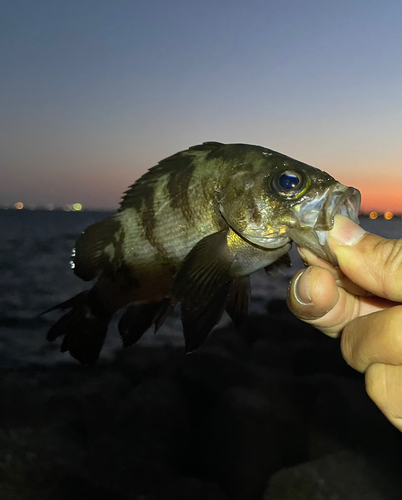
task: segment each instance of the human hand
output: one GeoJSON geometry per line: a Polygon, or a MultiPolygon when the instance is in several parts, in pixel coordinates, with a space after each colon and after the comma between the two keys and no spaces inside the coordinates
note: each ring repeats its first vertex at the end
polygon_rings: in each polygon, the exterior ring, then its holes
{"type": "Polygon", "coordinates": [[[336,215],[334,229],[329,234],[329,246],[338,258],[340,268],[335,268],[306,249],[300,247],[299,252],[304,260],[310,267],[297,273],[290,284],[288,298],[288,306],[295,315],[331,337],[341,337],[341,350],[344,358],[351,367],[365,374],[366,389],[368,394],[394,426],[402,432],[402,239],[390,240],[365,232],[362,228],[343,216],[336,215]]]}

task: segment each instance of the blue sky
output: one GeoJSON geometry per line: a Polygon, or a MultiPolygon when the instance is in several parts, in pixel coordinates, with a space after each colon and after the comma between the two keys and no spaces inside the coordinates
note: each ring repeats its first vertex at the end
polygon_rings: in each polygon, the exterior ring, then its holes
{"type": "Polygon", "coordinates": [[[22,201],[26,204],[61,204],[79,201],[86,207],[116,207],[124,189],[159,160],[189,146],[209,140],[258,144],[274,149],[328,171],[344,183],[360,188],[366,205],[381,208],[386,201],[392,209],[402,209],[399,193],[402,177],[402,1],[325,0],[239,1],[108,1],[98,0],[42,1],[13,0],[4,2],[0,16],[0,141],[0,205],[22,201]]]}

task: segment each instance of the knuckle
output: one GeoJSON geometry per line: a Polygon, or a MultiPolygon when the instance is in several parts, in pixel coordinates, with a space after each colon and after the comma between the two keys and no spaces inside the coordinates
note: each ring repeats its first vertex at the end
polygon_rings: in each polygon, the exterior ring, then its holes
{"type": "Polygon", "coordinates": [[[387,322],[382,331],[385,338],[386,343],[389,348],[398,352],[402,352],[402,305],[398,305],[387,311],[387,322]]]}
{"type": "Polygon", "coordinates": [[[341,341],[341,352],[343,357],[349,366],[355,369],[360,371],[359,367],[360,367],[361,362],[360,343],[356,342],[356,340],[353,335],[351,326],[353,322],[345,326],[342,334],[341,341]]]}

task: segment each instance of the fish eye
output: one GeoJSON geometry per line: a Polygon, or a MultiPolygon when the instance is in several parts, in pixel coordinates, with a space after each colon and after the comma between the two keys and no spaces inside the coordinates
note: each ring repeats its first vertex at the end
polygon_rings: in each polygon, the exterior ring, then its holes
{"type": "Polygon", "coordinates": [[[273,180],[272,185],[275,191],[282,196],[287,198],[294,199],[299,197],[306,192],[309,186],[308,179],[306,179],[305,175],[300,172],[292,170],[281,172],[276,175],[273,180]]]}
{"type": "Polygon", "coordinates": [[[278,182],[281,188],[285,190],[291,190],[297,188],[301,182],[301,180],[299,176],[295,173],[289,172],[285,172],[279,177],[278,182]]]}

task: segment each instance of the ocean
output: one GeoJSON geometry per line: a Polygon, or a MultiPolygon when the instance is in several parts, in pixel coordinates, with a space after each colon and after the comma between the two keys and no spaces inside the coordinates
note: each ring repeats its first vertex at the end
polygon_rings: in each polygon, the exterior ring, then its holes
{"type": "MultiPolygon", "coordinates": [[[[337,494],[355,500],[362,498],[369,490],[372,498],[402,499],[400,478],[402,434],[391,425],[365,392],[364,376],[347,366],[341,355],[338,343],[292,317],[284,302],[289,279],[302,264],[296,250],[292,250],[293,267],[277,277],[267,277],[264,271],[252,275],[252,304],[249,318],[241,328],[225,327],[230,322],[226,316],[199,351],[186,357],[178,308],[156,334],[148,331],[136,346],[122,350],[115,318],[111,324],[101,362],[89,367],[81,365],[67,353],[59,353],[61,340],[49,344],[45,334],[60,313],[38,316],[43,311],[91,286],[75,276],[68,263],[77,236],[89,225],[110,214],[103,212],[83,212],[4,210],[0,212],[1,249],[0,258],[0,496],[2,500],[111,498],[121,500],[173,500],[287,498],[296,490],[307,498],[327,498],[337,494]]],[[[388,237],[399,237],[402,231],[402,219],[372,221],[362,218],[364,228],[388,237]]]]}
{"type": "MultiPolygon", "coordinates": [[[[38,315],[50,307],[65,300],[91,286],[75,276],[69,264],[71,251],[79,234],[89,225],[111,214],[107,212],[82,212],[11,210],[0,210],[0,232],[2,240],[0,258],[0,363],[3,368],[21,367],[30,364],[53,364],[73,361],[69,354],[59,352],[59,342],[49,343],[46,339],[46,332],[58,317],[57,312],[42,316],[38,315]]],[[[295,249],[291,249],[293,268],[284,270],[281,275],[275,278],[268,278],[263,271],[252,276],[252,292],[253,296],[251,313],[265,311],[268,302],[275,298],[284,299],[290,277],[303,265],[295,249]]],[[[183,345],[179,314],[177,310],[166,322],[156,336],[150,331],[141,339],[141,343],[183,345]]],[[[384,219],[371,220],[366,217],[361,217],[361,224],[365,229],[388,238],[399,238],[402,234],[402,219],[398,217],[386,222],[384,219]]],[[[110,359],[121,346],[115,318],[110,327],[106,343],[101,355],[103,359],[110,359]]],[[[226,317],[221,321],[221,327],[230,320],[226,317]]]]}

